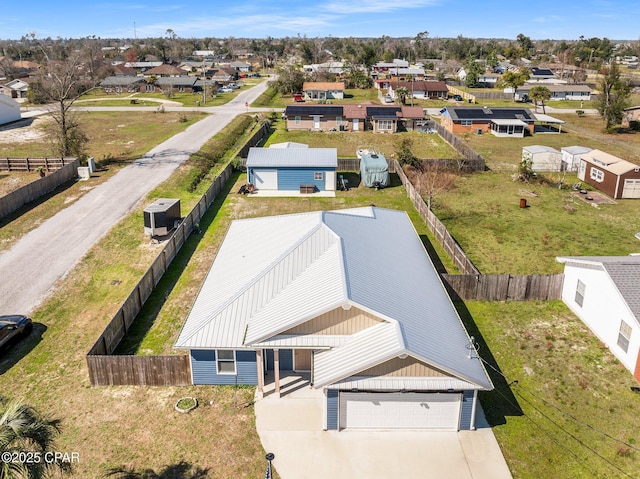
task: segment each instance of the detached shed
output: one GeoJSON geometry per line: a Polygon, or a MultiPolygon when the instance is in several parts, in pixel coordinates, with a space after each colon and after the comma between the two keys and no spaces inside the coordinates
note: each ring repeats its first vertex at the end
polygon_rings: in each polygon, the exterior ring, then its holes
{"type": "Polygon", "coordinates": [[[310,193],[317,191],[336,191],[337,148],[250,148],[246,164],[249,183],[253,184],[256,190],[295,191],[310,193]]]}
{"type": "Polygon", "coordinates": [[[366,187],[385,187],[389,185],[389,169],[385,156],[379,153],[368,153],[362,155],[360,162],[360,170],[361,180],[366,187]]]}
{"type": "Polygon", "coordinates": [[[522,147],[522,161],[531,161],[531,169],[535,172],[553,172],[561,170],[561,152],[554,148],[540,145],[534,145],[530,146],[522,147]]]}
{"type": "Polygon", "coordinates": [[[0,94],[0,125],[16,121],[21,119],[20,104],[8,96],[6,95],[0,94]]]}
{"type": "Polygon", "coordinates": [[[592,151],[592,148],[580,146],[570,146],[561,148],[562,159],[561,160],[561,167],[563,171],[577,172],[580,162],[580,156],[589,152],[592,151]]]}
{"type": "Polygon", "coordinates": [[[615,199],[623,199],[640,198],[640,165],[632,163],[615,156],[596,149],[582,155],[578,171],[578,178],[597,189],[615,199]]]}

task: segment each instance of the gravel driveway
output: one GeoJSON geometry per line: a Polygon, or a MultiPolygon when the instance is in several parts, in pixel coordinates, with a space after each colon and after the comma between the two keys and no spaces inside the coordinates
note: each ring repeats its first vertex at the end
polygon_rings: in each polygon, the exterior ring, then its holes
{"type": "Polygon", "coordinates": [[[98,186],[75,203],[57,214],[27,234],[10,249],[0,254],[0,314],[20,313],[29,314],[53,291],[56,282],[66,274],[110,228],[128,214],[146,194],[170,176],[175,169],[203,146],[206,141],[226,126],[235,116],[246,111],[245,102],[252,103],[266,88],[268,84],[264,82],[241,93],[227,105],[203,110],[212,113],[204,119],[159,145],[131,165],[123,169],[108,181],[98,186]]]}

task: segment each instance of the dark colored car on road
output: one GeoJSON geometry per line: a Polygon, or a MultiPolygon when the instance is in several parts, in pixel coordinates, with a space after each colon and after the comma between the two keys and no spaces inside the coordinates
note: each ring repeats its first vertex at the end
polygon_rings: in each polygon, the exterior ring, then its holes
{"type": "Polygon", "coordinates": [[[0,317],[0,350],[5,348],[15,340],[29,335],[33,327],[31,318],[21,315],[4,315],[0,317]]]}

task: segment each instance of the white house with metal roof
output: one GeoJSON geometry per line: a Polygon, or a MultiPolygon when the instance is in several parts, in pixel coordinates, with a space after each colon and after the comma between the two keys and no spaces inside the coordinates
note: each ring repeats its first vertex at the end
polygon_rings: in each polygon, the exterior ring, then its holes
{"type": "Polygon", "coordinates": [[[282,370],[309,374],[311,386],[324,392],[323,428],[332,430],[348,428],[474,429],[477,392],[494,388],[430,258],[405,212],[371,207],[246,219],[233,221],[174,347],[189,350],[193,384],[256,384],[259,396],[265,388],[265,378],[272,378],[277,396],[282,370]]]}
{"type": "Polygon", "coordinates": [[[616,257],[558,257],[557,261],[564,264],[564,281],[562,295],[562,300],[591,330],[611,351],[640,383],[640,287],[640,256],[632,255],[616,257]]]}
{"type": "Polygon", "coordinates": [[[318,192],[336,192],[337,148],[302,148],[298,147],[286,148],[262,148],[252,147],[249,151],[246,163],[249,183],[253,185],[257,191],[297,191],[309,193],[318,192]]]}

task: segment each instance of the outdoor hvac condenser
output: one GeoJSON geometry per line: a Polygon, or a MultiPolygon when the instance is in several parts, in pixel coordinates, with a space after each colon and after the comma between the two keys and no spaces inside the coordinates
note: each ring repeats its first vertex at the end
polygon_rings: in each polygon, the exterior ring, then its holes
{"type": "Polygon", "coordinates": [[[178,225],[181,219],[180,206],[180,199],[159,199],[144,209],[144,228],[145,234],[153,237],[158,236],[165,236],[178,225]]]}

